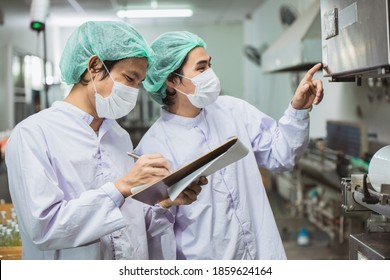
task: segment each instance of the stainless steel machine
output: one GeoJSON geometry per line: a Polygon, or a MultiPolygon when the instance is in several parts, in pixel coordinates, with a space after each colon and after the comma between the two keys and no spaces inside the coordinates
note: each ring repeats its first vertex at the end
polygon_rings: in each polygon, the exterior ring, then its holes
{"type": "Polygon", "coordinates": [[[324,76],[332,78],[332,81],[356,81],[360,83],[362,77],[381,77],[390,75],[390,47],[389,34],[390,30],[389,13],[390,0],[376,0],[372,1],[362,0],[321,0],[322,57],[322,61],[324,66],[323,71],[324,76]]]}
{"type": "MultiPolygon", "coordinates": [[[[359,86],[363,78],[378,79],[387,85],[390,72],[390,0],[321,0],[321,33],[323,72],[324,77],[331,77],[331,81],[338,82],[356,81],[359,86]]],[[[365,230],[358,234],[349,234],[349,259],[390,259],[390,177],[390,158],[390,146],[386,146],[375,153],[369,164],[368,173],[353,173],[348,177],[344,176],[341,181],[342,193],[342,206],[346,215],[359,215],[366,217],[365,230]]],[[[390,100],[389,95],[386,100],[390,100]]]]}

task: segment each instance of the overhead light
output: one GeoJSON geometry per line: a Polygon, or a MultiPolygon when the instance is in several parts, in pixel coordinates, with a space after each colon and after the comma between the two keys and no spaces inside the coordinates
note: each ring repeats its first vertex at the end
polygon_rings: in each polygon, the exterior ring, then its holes
{"type": "Polygon", "coordinates": [[[170,18],[177,17],[190,17],[193,15],[193,11],[190,9],[149,9],[147,10],[120,10],[117,12],[117,16],[121,18],[167,18],[172,17],[170,18]]]}

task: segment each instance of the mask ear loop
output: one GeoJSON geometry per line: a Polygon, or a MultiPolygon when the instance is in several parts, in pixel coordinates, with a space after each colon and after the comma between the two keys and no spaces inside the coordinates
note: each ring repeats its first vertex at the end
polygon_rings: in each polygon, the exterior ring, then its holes
{"type": "Polygon", "coordinates": [[[174,88],[176,91],[186,96],[187,97],[191,94],[185,93],[182,91],[176,88],[174,88]]]}
{"type": "MultiPolygon", "coordinates": [[[[194,83],[193,79],[194,81],[194,78],[195,78],[199,75],[203,74],[202,73],[198,74],[198,75],[192,78],[189,78],[175,72],[172,72],[176,75],[179,76],[191,81],[196,88],[197,84],[198,83],[194,83]]],[[[206,72],[208,70],[207,68],[206,72]]]]}
{"type": "MultiPolygon", "coordinates": [[[[114,83],[115,83],[115,81],[110,74],[110,73],[103,61],[101,60],[102,63],[108,74],[114,83]]],[[[96,94],[97,92],[97,91],[96,87],[92,78],[92,75],[90,71],[89,70],[91,80],[96,94]]]]}
{"type": "MultiPolygon", "coordinates": [[[[184,76],[175,72],[172,72],[176,75],[179,76],[188,80],[192,81],[192,79],[184,76]]],[[[193,95],[191,94],[185,93],[182,91],[174,87],[175,90],[179,92],[188,97],[189,95],[193,95]]]]}
{"type": "MultiPolygon", "coordinates": [[[[102,59],[101,61],[108,74],[112,80],[114,82],[115,82],[111,75],[110,74],[109,70],[108,69],[104,63],[102,59]]],[[[97,92],[97,91],[96,87],[92,78],[92,75],[90,71],[89,70],[91,80],[96,94],[97,92]]]]}
{"type": "Polygon", "coordinates": [[[95,92],[96,94],[97,92],[97,90],[93,80],[91,72],[88,70],[90,75],[90,78],[94,88],[95,92]]]}
{"type": "MultiPolygon", "coordinates": [[[[90,74],[90,78],[95,91],[95,99],[96,97],[97,99],[96,95],[99,95],[99,93],[98,93],[92,77],[92,73],[88,70],[89,74],[90,74]]],[[[95,120],[96,119],[99,117],[94,116],[95,120]]]]}
{"type": "Polygon", "coordinates": [[[114,83],[115,81],[112,77],[108,69],[102,60],[101,61],[108,74],[112,80],[114,83]]]}
{"type": "Polygon", "coordinates": [[[191,80],[191,78],[186,77],[178,73],[174,72],[173,71],[174,74],[181,77],[186,79],[191,80]]]}

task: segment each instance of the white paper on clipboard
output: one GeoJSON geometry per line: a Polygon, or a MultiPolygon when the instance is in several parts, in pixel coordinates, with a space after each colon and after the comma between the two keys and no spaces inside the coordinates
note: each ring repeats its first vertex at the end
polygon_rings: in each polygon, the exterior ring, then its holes
{"type": "Polygon", "coordinates": [[[221,145],[209,152],[177,170],[160,180],[149,185],[143,186],[136,193],[134,187],[132,190],[134,194],[131,197],[142,202],[153,205],[169,197],[172,201],[192,182],[196,180],[201,176],[207,176],[227,166],[232,163],[241,159],[248,154],[248,150],[237,137],[233,137],[221,145]]]}
{"type": "Polygon", "coordinates": [[[238,140],[229,150],[224,153],[204,166],[200,168],[181,180],[177,183],[168,188],[168,192],[169,196],[172,201],[177,198],[177,197],[189,184],[197,179],[201,176],[208,176],[221,169],[242,158],[248,154],[248,149],[238,140]]]}

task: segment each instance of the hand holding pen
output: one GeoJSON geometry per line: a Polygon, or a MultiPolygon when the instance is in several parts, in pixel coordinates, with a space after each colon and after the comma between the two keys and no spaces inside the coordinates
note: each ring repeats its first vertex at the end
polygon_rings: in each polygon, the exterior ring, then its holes
{"type": "MultiPolygon", "coordinates": [[[[141,155],[136,154],[132,152],[127,152],[127,155],[131,157],[136,161],[140,159],[141,157],[141,155]]],[[[171,173],[173,172],[169,169],[167,170],[171,173]]]]}
{"type": "Polygon", "coordinates": [[[168,175],[169,173],[170,165],[161,154],[151,154],[140,156],[133,154],[137,159],[132,167],[128,173],[121,178],[114,182],[114,184],[124,197],[127,197],[131,195],[131,188],[151,183],[151,182],[156,181],[168,175]]]}

